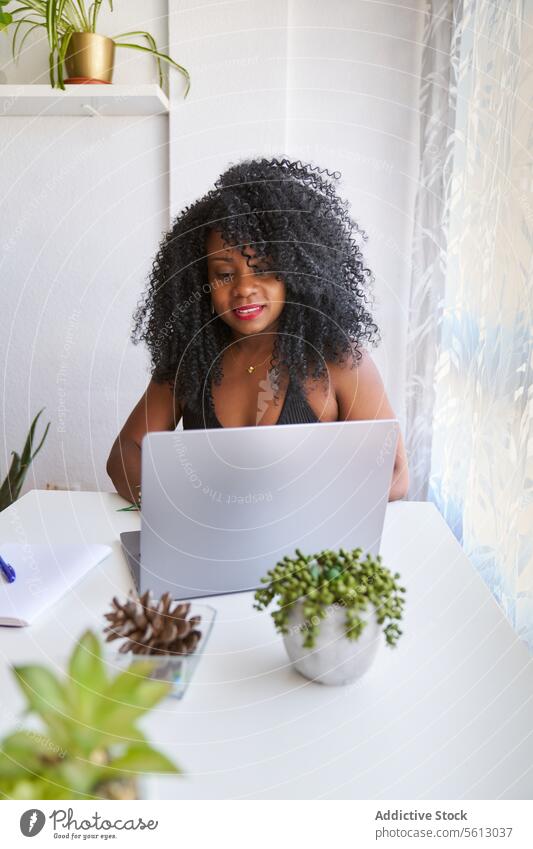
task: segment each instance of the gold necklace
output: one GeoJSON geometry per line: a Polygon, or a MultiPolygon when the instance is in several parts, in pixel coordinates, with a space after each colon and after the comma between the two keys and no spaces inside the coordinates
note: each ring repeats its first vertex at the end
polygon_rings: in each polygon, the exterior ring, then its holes
{"type": "MultiPolygon", "coordinates": [[[[248,374],[253,374],[257,368],[259,368],[266,363],[268,359],[272,358],[272,352],[270,352],[264,360],[260,363],[256,365],[251,364],[245,368],[248,374]]],[[[236,363],[237,361],[232,347],[231,345],[230,350],[233,358],[236,363]]]]}

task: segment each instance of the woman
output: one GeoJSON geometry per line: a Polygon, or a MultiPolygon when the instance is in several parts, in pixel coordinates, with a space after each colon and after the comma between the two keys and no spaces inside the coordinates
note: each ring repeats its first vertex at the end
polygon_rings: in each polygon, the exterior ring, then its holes
{"type": "MultiPolygon", "coordinates": [[[[380,375],[364,344],[376,344],[380,334],[369,312],[371,273],[365,266],[355,235],[364,234],[349,216],[346,203],[338,197],[334,182],[340,175],[288,160],[264,159],[242,162],[229,168],[204,197],[183,210],[163,239],[153,265],[145,297],[135,314],[133,342],[145,341],[151,354],[152,379],[118,435],[108,458],[107,470],[120,496],[136,502],[140,490],[141,442],[146,431],[174,430],[181,419],[186,428],[254,426],[361,419],[394,418],[380,375]]],[[[408,489],[408,473],[403,438],[399,436],[389,500],[402,498],[408,489]]]]}

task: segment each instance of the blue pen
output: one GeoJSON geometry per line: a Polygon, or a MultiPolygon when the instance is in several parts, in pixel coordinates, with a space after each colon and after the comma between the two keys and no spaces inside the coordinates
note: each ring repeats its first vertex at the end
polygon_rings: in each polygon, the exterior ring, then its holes
{"type": "Polygon", "coordinates": [[[0,569],[3,573],[9,583],[13,583],[16,579],[16,575],[15,571],[11,565],[4,561],[0,555],[0,569]]]}

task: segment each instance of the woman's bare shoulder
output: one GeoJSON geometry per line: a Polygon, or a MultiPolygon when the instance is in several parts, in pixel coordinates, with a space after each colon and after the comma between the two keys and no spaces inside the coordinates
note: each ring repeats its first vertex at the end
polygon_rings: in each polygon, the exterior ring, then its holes
{"type": "Polygon", "coordinates": [[[360,349],[355,358],[348,356],[342,362],[328,364],[329,373],[339,406],[339,410],[343,419],[352,418],[362,419],[369,418],[388,418],[393,414],[385,390],[384,384],[380,372],[371,355],[367,349],[360,349]]]}
{"type": "Polygon", "coordinates": [[[129,415],[118,437],[131,439],[140,446],[143,437],[147,432],[155,431],[174,430],[182,416],[180,406],[176,399],[174,387],[168,382],[158,382],[152,377],[146,389],[129,415]]]}

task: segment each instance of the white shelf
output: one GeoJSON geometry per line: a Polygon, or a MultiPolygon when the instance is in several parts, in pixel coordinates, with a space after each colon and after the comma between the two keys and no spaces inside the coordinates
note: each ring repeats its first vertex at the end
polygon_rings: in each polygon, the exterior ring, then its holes
{"type": "Polygon", "coordinates": [[[48,85],[0,85],[0,117],[31,116],[133,116],[167,114],[169,110],[168,98],[157,84],[122,85],[108,84],[67,85],[65,91],[55,89],[48,85]]]}

